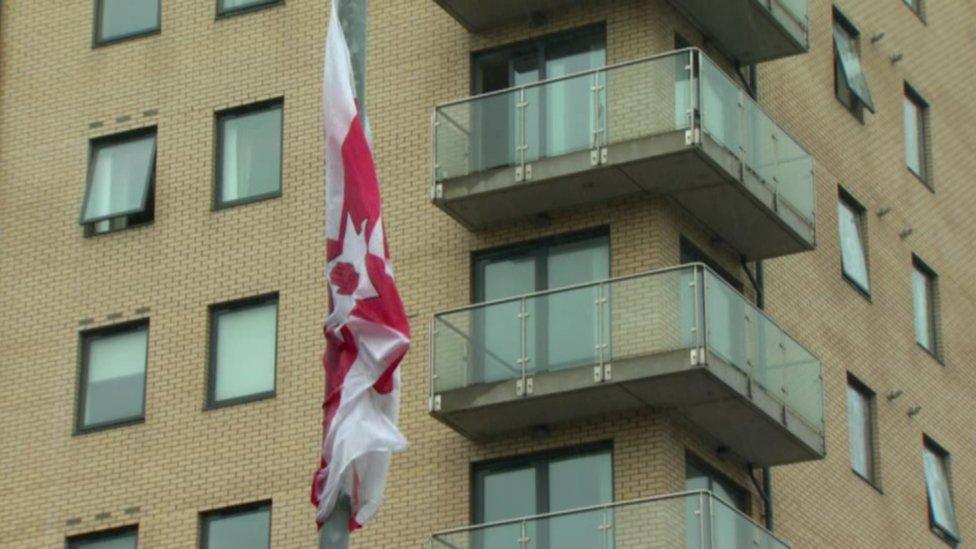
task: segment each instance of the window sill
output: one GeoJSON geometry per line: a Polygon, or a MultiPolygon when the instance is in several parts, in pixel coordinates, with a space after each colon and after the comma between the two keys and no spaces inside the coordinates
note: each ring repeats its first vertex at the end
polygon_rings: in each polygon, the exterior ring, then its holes
{"type": "Polygon", "coordinates": [[[145,415],[138,417],[115,420],[89,426],[82,426],[76,425],[73,436],[78,436],[85,435],[102,431],[145,423],[145,415]]]}
{"type": "Polygon", "coordinates": [[[214,401],[208,402],[203,411],[219,410],[219,409],[268,400],[273,400],[276,396],[276,390],[239,397],[218,401],[214,401]]]}
{"type": "Polygon", "coordinates": [[[230,209],[240,206],[261,202],[282,197],[282,192],[279,190],[274,192],[261,195],[257,195],[250,197],[223,202],[217,202],[213,208],[213,212],[230,209]]]}
{"type": "Polygon", "coordinates": [[[863,481],[880,494],[884,495],[883,490],[873,481],[864,476],[860,473],[852,468],[851,470],[854,475],[855,476],[863,481]]]}
{"type": "Polygon", "coordinates": [[[945,367],[945,363],[941,357],[933,351],[920,343],[916,340],[916,345],[941,366],[945,367]]]}
{"type": "Polygon", "coordinates": [[[862,297],[868,301],[868,303],[872,303],[872,298],[869,290],[862,287],[860,283],[859,283],[849,276],[844,272],[842,267],[842,278],[859,293],[862,297]]]}
{"type": "Polygon", "coordinates": [[[925,188],[929,190],[933,194],[935,194],[935,189],[928,179],[919,174],[912,169],[906,165],[906,170],[915,178],[922,183],[925,188]]]}
{"type": "Polygon", "coordinates": [[[934,525],[930,525],[930,531],[938,538],[943,542],[954,549],[958,547],[961,542],[960,540],[955,538],[934,525]]]}
{"type": "Polygon", "coordinates": [[[252,5],[241,7],[221,10],[219,6],[219,1],[215,20],[220,21],[218,20],[229,18],[236,16],[263,10],[279,6],[284,4],[286,0],[272,0],[252,5]]]}
{"type": "Polygon", "coordinates": [[[111,38],[111,39],[100,40],[96,37],[93,36],[92,49],[96,49],[120,43],[158,35],[161,34],[161,27],[156,28],[143,31],[139,31],[111,38]]]}

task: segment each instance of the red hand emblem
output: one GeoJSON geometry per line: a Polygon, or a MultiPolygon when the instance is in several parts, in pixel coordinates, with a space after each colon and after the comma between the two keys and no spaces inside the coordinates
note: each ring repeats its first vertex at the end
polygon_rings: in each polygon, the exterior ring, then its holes
{"type": "Polygon", "coordinates": [[[352,295],[359,285],[359,274],[353,265],[347,262],[337,263],[332,269],[330,276],[330,282],[339,294],[344,295],[352,295]]]}

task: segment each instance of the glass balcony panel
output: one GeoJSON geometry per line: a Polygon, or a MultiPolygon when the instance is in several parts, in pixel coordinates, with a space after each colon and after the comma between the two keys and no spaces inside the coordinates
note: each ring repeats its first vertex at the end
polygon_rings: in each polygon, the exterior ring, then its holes
{"type": "Polygon", "coordinates": [[[527,127],[531,127],[539,119],[545,129],[535,150],[530,147],[527,161],[535,160],[541,157],[549,158],[591,149],[594,145],[594,131],[597,127],[600,108],[594,88],[595,73],[589,72],[580,75],[567,77],[550,81],[547,85],[527,89],[527,98],[530,94],[535,101],[530,100],[526,112],[527,127]]]}
{"type": "Polygon", "coordinates": [[[691,51],[687,50],[669,55],[635,63],[621,65],[605,71],[605,121],[606,141],[609,145],[690,128],[692,100],[691,51]]]}
{"type": "Polygon", "coordinates": [[[748,517],[715,496],[711,494],[706,501],[710,516],[710,528],[712,541],[711,548],[716,549],[788,549],[787,545],[773,536],[767,531],[759,527],[748,517]]]}
{"type": "Polygon", "coordinates": [[[808,18],[808,0],[778,0],[779,4],[783,6],[784,9],[800,23],[804,26],[806,26],[808,18]]]}
{"type": "Polygon", "coordinates": [[[815,193],[812,157],[788,134],[779,127],[774,126],[778,153],[778,162],[776,176],[778,183],[776,187],[780,200],[784,201],[799,214],[812,223],[815,219],[815,193]]]}
{"type": "Polygon", "coordinates": [[[739,105],[742,92],[714,63],[704,56],[700,56],[701,62],[700,70],[701,84],[701,109],[702,129],[735,156],[739,157],[742,150],[742,132],[740,125],[742,118],[742,109],[739,105]]]}
{"type": "Polygon", "coordinates": [[[479,117],[475,117],[473,113],[481,103],[471,101],[453,104],[436,109],[435,118],[435,145],[436,155],[435,178],[439,180],[465,176],[477,171],[472,159],[473,147],[472,137],[473,133],[472,124],[478,121],[479,117]]]}
{"type": "Polygon", "coordinates": [[[744,145],[746,165],[762,182],[775,191],[778,161],[777,157],[778,149],[776,140],[778,128],[769,116],[755,103],[751,101],[745,101],[744,106],[746,129],[744,136],[744,145]]]}

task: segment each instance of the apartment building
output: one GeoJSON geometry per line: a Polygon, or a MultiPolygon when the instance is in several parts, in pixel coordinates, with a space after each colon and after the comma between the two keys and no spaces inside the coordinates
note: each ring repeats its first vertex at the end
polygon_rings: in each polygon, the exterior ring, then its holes
{"type": "MultiPolygon", "coordinates": [[[[916,0],[372,0],[369,11],[367,103],[393,261],[415,340],[402,369],[401,427],[412,446],[393,460],[385,505],[374,523],[351,536],[354,547],[512,548],[693,547],[937,547],[966,545],[976,531],[976,371],[970,364],[976,308],[972,173],[976,173],[976,119],[968,94],[976,85],[976,5],[916,0]]],[[[309,485],[319,452],[325,299],[321,82],[327,0],[37,0],[0,6],[0,356],[6,389],[0,401],[0,548],[313,547],[316,540],[309,485]]]]}

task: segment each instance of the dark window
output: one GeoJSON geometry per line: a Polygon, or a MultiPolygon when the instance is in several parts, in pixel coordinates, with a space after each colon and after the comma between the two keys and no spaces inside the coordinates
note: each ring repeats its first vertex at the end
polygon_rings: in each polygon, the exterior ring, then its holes
{"type": "Polygon", "coordinates": [[[852,376],[848,375],[847,394],[847,400],[851,465],[854,472],[872,484],[876,484],[877,479],[876,470],[876,457],[874,439],[875,394],[868,387],[852,376]]]}
{"type": "MultiPolygon", "coordinates": [[[[472,127],[479,129],[472,137],[472,162],[475,169],[481,170],[517,164],[524,160],[528,163],[539,158],[556,156],[591,148],[596,107],[592,95],[593,75],[588,75],[562,80],[543,87],[537,86],[524,88],[524,98],[517,92],[500,93],[479,100],[472,105],[472,127]]],[[[488,51],[475,53],[473,57],[473,94],[492,92],[602,67],[606,64],[605,26],[597,25],[488,51]]]]}
{"type": "Polygon", "coordinates": [[[838,205],[838,233],[841,252],[842,275],[857,288],[866,294],[870,296],[870,286],[867,257],[865,234],[864,208],[842,189],[839,194],[838,205]]]}
{"type": "Polygon", "coordinates": [[[861,66],[859,49],[859,31],[848,19],[835,9],[833,27],[835,93],[838,99],[854,116],[863,121],[863,109],[866,108],[874,114],[875,111],[867,81],[861,66]]]}
{"type": "Polygon", "coordinates": [[[710,268],[732,286],[741,294],[744,289],[743,283],[734,275],[720,265],[707,254],[686,238],[682,236],[679,243],[680,251],[680,261],[682,264],[693,263],[703,263],[710,268]]]}
{"type": "Polygon", "coordinates": [[[66,540],[66,549],[136,549],[138,536],[137,527],[133,526],[123,528],[71,537],[66,540]]]}
{"type": "Polygon", "coordinates": [[[270,543],[271,501],[207,512],[201,515],[201,549],[269,549],[270,543]]]}
{"type": "Polygon", "coordinates": [[[906,84],[903,105],[904,131],[906,165],[910,171],[928,185],[929,176],[928,161],[928,143],[927,139],[928,127],[928,104],[916,91],[906,84]]]}
{"type": "Polygon", "coordinates": [[[156,128],[149,128],[91,140],[86,191],[79,221],[88,235],[123,229],[130,226],[148,223],[153,220],[156,143],[156,128]]]}
{"type": "Polygon", "coordinates": [[[936,533],[954,545],[960,541],[958,523],[952,497],[951,479],[949,466],[950,456],[948,452],[930,438],[925,437],[923,454],[930,526],[936,533]]]}
{"type": "Polygon", "coordinates": [[[275,391],[278,299],[277,294],[225,304],[211,306],[211,325],[209,406],[230,404],[273,396],[275,391]]]}
{"type": "Polygon", "coordinates": [[[98,45],[155,33],[160,29],[160,0],[95,0],[96,11],[95,36],[95,44],[98,45]]]}
{"type": "Polygon", "coordinates": [[[697,528],[700,516],[711,517],[711,535],[713,540],[720,540],[732,547],[748,547],[754,544],[755,526],[744,519],[737,511],[748,515],[748,496],[745,490],[694,456],[686,455],[686,490],[705,490],[710,492],[720,501],[716,503],[711,501],[705,502],[705,512],[700,514],[700,500],[696,498],[687,498],[685,502],[687,533],[689,540],[688,547],[708,546],[706,541],[701,539],[701,530],[697,528]]]}
{"type": "MultiPolygon", "coordinates": [[[[609,237],[605,229],[560,237],[476,254],[474,258],[474,301],[479,302],[500,300],[551,289],[599,281],[609,278],[609,237]]],[[[598,317],[596,307],[599,289],[593,285],[524,299],[528,339],[532,343],[526,351],[533,371],[544,371],[596,363],[598,317]]],[[[474,358],[475,378],[482,382],[492,382],[512,378],[520,369],[520,319],[522,300],[510,300],[477,309],[474,320],[477,341],[474,358]]],[[[609,315],[605,315],[605,332],[609,333],[609,315]]]]}
{"type": "Polygon", "coordinates": [[[939,345],[937,325],[937,276],[934,271],[923,262],[917,256],[913,256],[913,299],[916,341],[923,348],[935,356],[939,357],[939,345]]]}
{"type": "Polygon", "coordinates": [[[217,0],[219,15],[226,15],[254,10],[255,9],[283,3],[284,0],[217,0]]]}
{"type": "Polygon", "coordinates": [[[84,332],[81,337],[81,366],[79,404],[77,426],[79,431],[121,424],[141,420],[144,413],[145,385],[149,325],[146,320],[133,323],[84,332]]]}
{"type": "MultiPolygon", "coordinates": [[[[612,451],[609,445],[603,444],[595,446],[569,449],[543,454],[473,465],[473,522],[479,524],[609,503],[613,502],[613,466],[612,451]]],[[[534,540],[536,548],[587,547],[600,547],[602,540],[602,531],[597,526],[603,523],[603,514],[600,510],[561,516],[528,523],[528,536],[534,540]]],[[[494,526],[477,532],[476,547],[487,548],[507,546],[520,537],[520,524],[494,526]]]]}
{"type": "Polygon", "coordinates": [[[283,105],[281,99],[217,113],[218,137],[216,206],[223,207],[279,196],[281,192],[283,105]]]}

